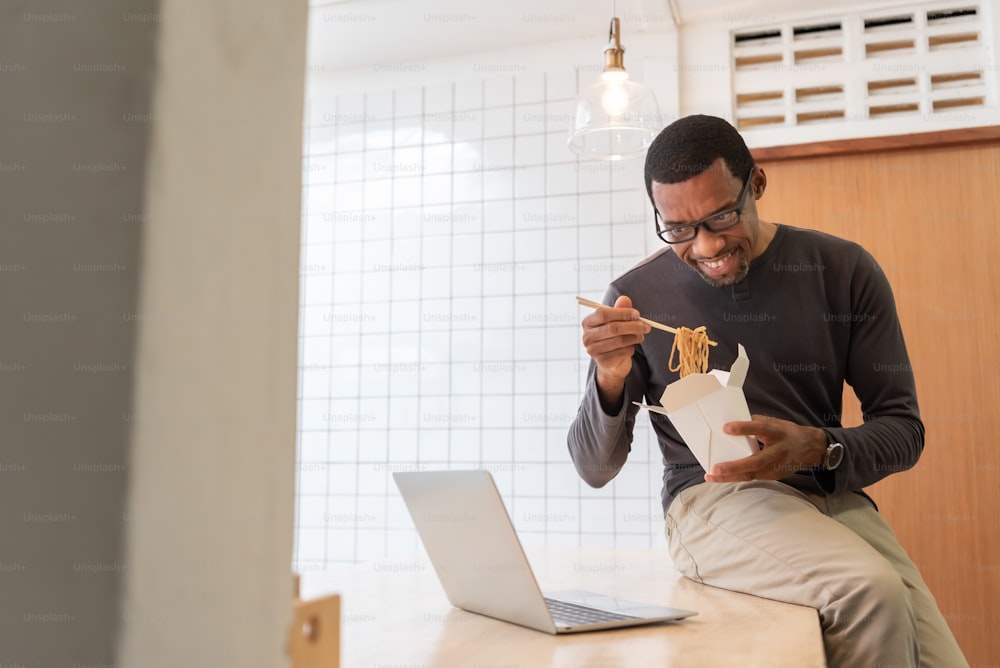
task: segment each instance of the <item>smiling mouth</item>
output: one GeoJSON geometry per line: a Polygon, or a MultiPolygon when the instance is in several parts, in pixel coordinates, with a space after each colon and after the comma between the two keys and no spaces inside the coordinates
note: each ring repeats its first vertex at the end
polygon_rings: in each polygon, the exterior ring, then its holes
{"type": "Polygon", "coordinates": [[[725,255],[708,260],[698,260],[700,265],[714,272],[724,268],[730,261],[735,253],[735,248],[726,253],[725,255]]]}

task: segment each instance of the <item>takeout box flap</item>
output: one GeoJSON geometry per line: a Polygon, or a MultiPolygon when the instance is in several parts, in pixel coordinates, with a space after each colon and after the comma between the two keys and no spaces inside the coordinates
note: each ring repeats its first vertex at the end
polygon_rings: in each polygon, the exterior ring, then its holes
{"type": "Polygon", "coordinates": [[[631,402],[638,407],[647,409],[652,412],[653,412],[667,416],[669,411],[660,406],[651,405],[642,403],[637,401],[631,402]]]}
{"type": "Polygon", "coordinates": [[[738,344],[738,355],[730,369],[728,380],[726,384],[730,387],[742,388],[747,375],[749,364],[749,360],[745,350],[742,344],[738,344]]]}

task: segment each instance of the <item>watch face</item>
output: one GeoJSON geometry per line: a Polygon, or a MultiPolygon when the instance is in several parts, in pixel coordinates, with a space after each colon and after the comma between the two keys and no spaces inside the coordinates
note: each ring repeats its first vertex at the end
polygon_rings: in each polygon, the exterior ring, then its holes
{"type": "Polygon", "coordinates": [[[844,449],[842,444],[838,443],[833,443],[828,447],[824,463],[826,470],[832,470],[837,468],[840,464],[844,455],[844,449]]]}

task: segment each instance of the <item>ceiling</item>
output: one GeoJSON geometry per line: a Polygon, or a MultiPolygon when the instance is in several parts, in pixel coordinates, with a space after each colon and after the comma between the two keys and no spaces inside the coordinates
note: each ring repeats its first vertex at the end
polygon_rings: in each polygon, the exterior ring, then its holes
{"type": "MultiPolygon", "coordinates": [[[[393,63],[400,63],[570,39],[592,37],[601,41],[607,37],[610,17],[615,14],[622,19],[622,42],[627,45],[629,33],[668,29],[673,26],[717,20],[743,25],[774,22],[781,13],[802,10],[803,0],[387,0],[311,0],[308,60],[312,71],[327,71],[393,63]]],[[[828,15],[857,2],[848,0],[826,0],[823,9],[828,15]]]]}

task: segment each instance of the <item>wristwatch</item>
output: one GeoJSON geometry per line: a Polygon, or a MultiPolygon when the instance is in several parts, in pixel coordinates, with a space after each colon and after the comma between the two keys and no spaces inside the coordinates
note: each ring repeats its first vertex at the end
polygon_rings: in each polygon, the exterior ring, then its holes
{"type": "Polygon", "coordinates": [[[828,471],[833,471],[839,466],[843,459],[844,455],[844,446],[838,442],[831,442],[826,449],[822,463],[822,469],[828,471]]]}

